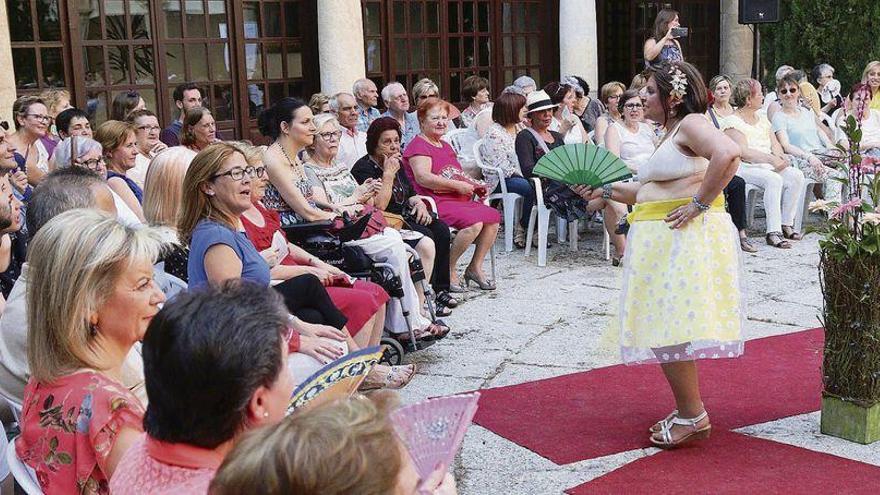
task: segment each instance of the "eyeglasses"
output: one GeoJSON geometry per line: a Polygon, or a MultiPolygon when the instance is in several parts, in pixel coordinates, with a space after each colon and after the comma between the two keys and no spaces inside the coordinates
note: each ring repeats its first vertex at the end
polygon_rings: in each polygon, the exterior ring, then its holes
{"type": "Polygon", "coordinates": [[[137,130],[142,131],[157,131],[161,130],[161,127],[157,126],[149,126],[145,125],[143,126],[139,126],[138,125],[137,130]]]}
{"type": "Polygon", "coordinates": [[[439,97],[435,94],[429,94],[427,95],[421,95],[417,98],[420,100],[424,100],[430,98],[435,98],[439,97]]]}
{"type": "Polygon", "coordinates": [[[24,116],[33,118],[36,120],[44,122],[49,122],[51,119],[51,117],[47,115],[35,114],[27,114],[24,116]]]}
{"type": "Polygon", "coordinates": [[[246,173],[250,178],[257,177],[262,177],[265,172],[265,167],[254,167],[250,166],[244,169],[236,167],[224,173],[217,174],[211,177],[212,180],[224,176],[228,176],[235,181],[241,181],[244,177],[246,173]]]}
{"type": "Polygon", "coordinates": [[[777,92],[781,95],[785,95],[790,93],[794,94],[798,93],[798,88],[794,87],[793,87],[789,89],[781,89],[777,92]]]}
{"type": "Polygon", "coordinates": [[[624,105],[624,108],[631,110],[637,109],[641,109],[643,108],[643,104],[639,103],[629,103],[624,105]]]}
{"type": "Polygon", "coordinates": [[[400,94],[395,96],[390,99],[394,100],[398,100],[403,101],[408,100],[408,96],[406,93],[402,93],[400,94]]]}
{"type": "Polygon", "coordinates": [[[94,159],[86,160],[79,160],[79,159],[75,161],[78,165],[86,168],[93,171],[98,171],[106,163],[104,157],[94,159]]]}
{"type": "Polygon", "coordinates": [[[341,138],[342,134],[339,130],[334,132],[330,132],[318,133],[317,135],[321,137],[324,141],[338,140],[341,138]]]}

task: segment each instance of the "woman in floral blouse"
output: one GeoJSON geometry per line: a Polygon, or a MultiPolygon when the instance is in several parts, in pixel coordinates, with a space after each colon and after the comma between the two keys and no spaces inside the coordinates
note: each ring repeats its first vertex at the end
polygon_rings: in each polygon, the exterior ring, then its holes
{"type": "Polygon", "coordinates": [[[165,298],[153,280],[153,268],[161,243],[156,231],[148,227],[135,230],[124,226],[115,219],[95,210],[72,210],[59,215],[42,227],[29,246],[30,258],[27,300],[29,322],[28,355],[32,376],[25,390],[21,422],[22,433],[15,443],[18,457],[34,470],[43,492],[54,494],[109,494],[108,481],[122,456],[142,431],[143,404],[122,384],[122,367],[127,355],[136,342],[142,339],[150,321],[165,298]]]}
{"type": "MultiPolygon", "coordinates": [[[[526,97],[513,93],[503,93],[496,101],[492,111],[493,123],[484,136],[480,149],[481,158],[484,165],[500,169],[503,173],[507,191],[518,194],[523,197],[522,210],[520,220],[514,231],[514,244],[520,248],[525,247],[525,232],[533,206],[536,200],[536,194],[534,189],[523,175],[516,152],[515,143],[518,125],[526,116],[526,97]]],[[[498,174],[483,170],[488,190],[500,192],[500,178],[498,174]]]]}

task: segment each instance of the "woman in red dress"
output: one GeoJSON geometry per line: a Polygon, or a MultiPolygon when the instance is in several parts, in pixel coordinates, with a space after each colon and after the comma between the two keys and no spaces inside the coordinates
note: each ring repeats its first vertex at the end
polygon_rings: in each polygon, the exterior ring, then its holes
{"type": "MultiPolygon", "coordinates": [[[[267,179],[259,174],[251,183],[251,208],[242,215],[241,219],[247,236],[270,265],[270,273],[273,279],[285,279],[308,273],[317,276],[324,284],[334,304],[348,319],[348,326],[356,344],[362,347],[377,345],[384,329],[385,313],[385,304],[390,298],[381,286],[368,281],[357,280],[350,284],[347,274],[311,255],[301,248],[287,241],[286,235],[281,228],[279,213],[264,208],[261,202],[266,191],[267,179]]],[[[247,155],[249,164],[258,168],[263,167],[260,150],[247,155]]]]}
{"type": "Polygon", "coordinates": [[[417,113],[420,123],[421,133],[410,142],[403,153],[403,165],[418,194],[432,197],[436,203],[440,219],[450,226],[459,230],[453,241],[450,253],[450,277],[452,288],[461,287],[456,266],[458,259],[472,243],[476,244],[475,252],[464,274],[465,282],[473,281],[483,290],[495,290],[494,281],[488,281],[482,270],[483,261],[496,239],[500,221],[500,216],[497,210],[474,200],[474,195],[486,195],[485,185],[480,185],[465,175],[451,145],[441,139],[448,127],[448,103],[438,99],[428,99],[420,105],[417,113]]]}

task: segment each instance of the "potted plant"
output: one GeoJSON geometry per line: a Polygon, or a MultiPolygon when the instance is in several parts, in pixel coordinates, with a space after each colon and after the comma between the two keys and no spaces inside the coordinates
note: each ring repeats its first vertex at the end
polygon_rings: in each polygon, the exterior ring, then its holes
{"type": "MultiPolygon", "coordinates": [[[[860,120],[849,114],[842,128],[848,137],[849,147],[839,146],[842,158],[838,165],[848,173],[841,180],[844,184],[841,202],[816,201],[810,204],[810,210],[828,212],[828,222],[809,230],[820,233],[820,279],[823,296],[822,322],[825,328],[823,367],[823,393],[820,432],[865,444],[880,440],[880,209],[877,205],[880,198],[880,159],[862,155],[859,148],[862,135],[860,120]]],[[[860,117],[867,108],[854,108],[852,113],[860,117]]],[[[871,101],[869,94],[861,100],[871,101]]]]}

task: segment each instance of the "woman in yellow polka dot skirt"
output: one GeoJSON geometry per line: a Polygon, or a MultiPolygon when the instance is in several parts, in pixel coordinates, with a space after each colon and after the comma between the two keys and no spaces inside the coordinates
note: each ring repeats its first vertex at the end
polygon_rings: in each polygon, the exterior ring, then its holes
{"type": "Polygon", "coordinates": [[[739,166],[739,147],[705,119],[707,90],[699,72],[687,62],[665,62],[655,69],[641,93],[647,118],[663,124],[665,136],[648,162],[639,169],[638,182],[618,183],[594,190],[585,186],[576,187],[576,192],[589,199],[602,197],[636,206],[628,218],[630,225],[618,313],[611,323],[620,340],[622,358],[626,364],[659,362],[675,397],[677,409],[651,428],[651,441],[662,449],[709,436],[711,425],[702,403],[695,359],[737,357],[744,351],[741,334],[744,314],[741,289],[742,275],[738,233],[724,207],[722,191],[739,166]]]}

